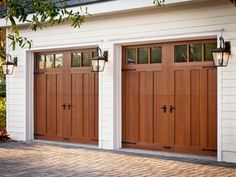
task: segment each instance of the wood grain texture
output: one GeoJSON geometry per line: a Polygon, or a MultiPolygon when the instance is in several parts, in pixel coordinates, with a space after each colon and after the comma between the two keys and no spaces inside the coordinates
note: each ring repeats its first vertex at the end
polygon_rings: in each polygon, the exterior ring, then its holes
{"type": "MultiPolygon", "coordinates": [[[[216,155],[217,132],[216,113],[217,99],[216,90],[217,86],[216,81],[216,68],[207,68],[210,62],[195,62],[191,62],[187,58],[187,62],[179,63],[174,63],[174,46],[182,44],[191,44],[192,41],[182,41],[180,42],[159,44],[162,48],[163,55],[162,58],[162,64],[126,64],[123,60],[123,86],[122,90],[123,96],[123,110],[122,114],[123,126],[123,147],[129,147],[160,150],[189,153],[208,155],[216,155]],[[166,112],[164,111],[163,106],[166,106],[166,112]],[[171,106],[174,108],[171,111],[171,106]]],[[[207,41],[193,41],[192,43],[203,43],[207,41]]],[[[129,46],[129,48],[134,48],[140,46],[129,46]]],[[[126,47],[123,47],[123,52],[125,52],[126,47]]],[[[151,47],[151,45],[143,45],[151,47]]],[[[122,56],[125,57],[124,53],[122,56]]]]}
{"type": "MultiPolygon", "coordinates": [[[[36,68],[35,71],[35,138],[60,141],[84,143],[89,144],[97,144],[98,140],[98,73],[91,73],[90,68],[86,67],[80,68],[71,68],[71,51],[67,51],[63,53],[63,67],[60,69],[40,70],[36,68]]],[[[86,51],[90,51],[87,48],[86,51]]]]}

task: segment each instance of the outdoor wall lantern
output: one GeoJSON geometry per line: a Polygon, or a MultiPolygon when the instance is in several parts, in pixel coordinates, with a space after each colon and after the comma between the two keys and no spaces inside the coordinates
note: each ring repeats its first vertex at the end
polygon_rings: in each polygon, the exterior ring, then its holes
{"type": "Polygon", "coordinates": [[[6,75],[12,75],[13,73],[14,67],[17,66],[17,57],[13,58],[12,58],[10,54],[7,54],[6,57],[6,63],[5,61],[2,65],[3,74],[6,75]]]}
{"type": "Polygon", "coordinates": [[[92,72],[103,72],[105,67],[105,62],[109,61],[108,60],[108,51],[106,51],[102,52],[101,48],[98,47],[97,50],[97,56],[93,56],[95,57],[91,58],[92,72]]]}
{"type": "Polygon", "coordinates": [[[212,52],[214,63],[216,67],[226,67],[228,65],[229,57],[231,53],[231,45],[229,41],[225,42],[222,36],[219,38],[220,42],[220,47],[214,50],[212,50],[212,52]]]}

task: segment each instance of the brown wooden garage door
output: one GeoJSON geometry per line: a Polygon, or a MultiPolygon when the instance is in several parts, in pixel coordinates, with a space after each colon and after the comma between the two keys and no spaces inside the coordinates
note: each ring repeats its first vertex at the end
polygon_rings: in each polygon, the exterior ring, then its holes
{"type": "Polygon", "coordinates": [[[35,72],[34,76],[35,86],[35,138],[40,139],[74,142],[92,144],[97,144],[98,138],[98,73],[92,73],[90,67],[90,58],[96,53],[96,49],[87,49],[85,50],[67,51],[57,52],[39,53],[35,54],[35,72]]]}
{"type": "Polygon", "coordinates": [[[213,66],[211,50],[216,48],[216,39],[208,40],[188,41],[147,45],[131,46],[123,47],[122,98],[122,129],[123,147],[128,147],[169,151],[200,154],[207,155],[216,155],[217,139],[217,123],[217,75],[216,70],[213,66]]]}

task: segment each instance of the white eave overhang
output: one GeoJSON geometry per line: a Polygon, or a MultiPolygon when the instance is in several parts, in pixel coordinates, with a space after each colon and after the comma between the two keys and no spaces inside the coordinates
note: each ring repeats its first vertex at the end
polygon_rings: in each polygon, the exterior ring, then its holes
{"type": "MultiPolygon", "coordinates": [[[[107,15],[117,13],[133,11],[144,9],[154,8],[156,6],[153,4],[153,0],[109,0],[111,1],[106,1],[102,2],[77,6],[70,8],[71,9],[75,11],[81,11],[81,6],[83,10],[83,8],[87,7],[88,13],[92,15],[92,16],[107,15]]],[[[165,2],[165,6],[179,5],[189,3],[194,3],[202,1],[205,1],[203,0],[166,0],[165,2]]],[[[6,26],[6,22],[5,19],[0,19],[0,27],[4,27],[6,26]]],[[[27,25],[29,23],[21,23],[17,22],[17,24],[21,26],[23,25],[27,25]]]]}

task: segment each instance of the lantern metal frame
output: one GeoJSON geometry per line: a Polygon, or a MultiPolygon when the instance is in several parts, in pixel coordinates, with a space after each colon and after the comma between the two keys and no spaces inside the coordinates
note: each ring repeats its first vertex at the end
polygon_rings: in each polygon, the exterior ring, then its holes
{"type": "Polygon", "coordinates": [[[14,70],[14,67],[18,66],[17,65],[18,60],[17,57],[11,58],[13,57],[9,54],[6,54],[6,62],[2,63],[1,67],[2,67],[3,73],[5,75],[12,75],[14,70]],[[11,71],[8,70],[8,66],[12,66],[12,67],[11,71]],[[5,67],[5,71],[3,66],[7,66],[5,67]]]}
{"type": "Polygon", "coordinates": [[[215,67],[227,67],[229,59],[229,57],[231,54],[231,43],[228,41],[225,42],[223,37],[221,36],[220,35],[219,42],[220,40],[220,44],[219,48],[212,50],[213,59],[215,67]],[[222,56],[219,58],[213,58],[217,56],[213,54],[215,53],[216,55],[218,52],[218,56],[222,56]],[[228,58],[223,58],[226,57],[228,58]]]}
{"type": "Polygon", "coordinates": [[[103,72],[105,67],[105,62],[107,62],[108,62],[108,51],[102,51],[100,47],[97,47],[97,56],[96,56],[92,58],[91,59],[91,64],[92,72],[103,72]],[[100,66],[101,63],[103,63],[103,66],[100,66]],[[95,66],[93,66],[93,64],[98,64],[95,66]],[[104,62],[100,62],[103,61],[104,61],[104,62]]]}

